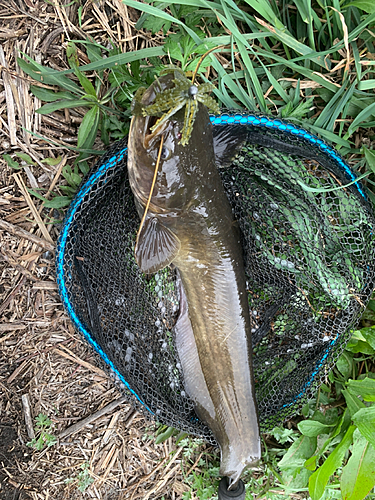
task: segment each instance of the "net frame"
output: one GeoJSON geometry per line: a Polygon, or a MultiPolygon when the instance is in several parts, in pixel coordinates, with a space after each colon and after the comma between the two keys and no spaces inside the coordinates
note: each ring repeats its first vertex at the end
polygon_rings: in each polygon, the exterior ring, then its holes
{"type": "MultiPolygon", "coordinates": [[[[57,278],[60,296],[76,330],[83,336],[99,355],[106,367],[136,408],[155,419],[204,438],[210,442],[215,442],[210,430],[195,417],[193,404],[183,392],[183,378],[176,353],[168,358],[176,380],[174,388],[166,392],[165,386],[159,392],[157,386],[148,394],[127,371],[106,344],[101,334],[102,320],[98,305],[97,295],[80,259],[85,257],[74,255],[77,241],[82,239],[82,227],[79,231],[77,226],[87,227],[87,212],[93,213],[105,203],[105,198],[111,190],[123,191],[126,183],[126,163],[127,145],[125,139],[113,145],[99,161],[83,182],[66,215],[58,242],[56,258],[57,278]],[[77,280],[84,291],[78,307],[74,290],[77,280]]],[[[262,392],[260,385],[256,385],[261,430],[265,432],[294,414],[313,394],[325,378],[343,350],[351,335],[350,329],[354,326],[371,295],[374,285],[374,251],[372,243],[373,212],[364,186],[356,180],[357,176],[335,149],[313,134],[287,121],[250,113],[225,111],[220,116],[210,116],[214,131],[222,127],[246,127],[248,134],[247,146],[273,144],[276,152],[293,157],[306,158],[317,162],[326,170],[334,173],[342,186],[354,181],[347,189],[353,202],[364,209],[372,226],[368,228],[367,262],[365,290],[361,291],[361,302],[353,303],[335,336],[316,348],[316,360],[310,362],[311,368],[299,388],[295,388],[295,394],[289,395],[287,400],[274,404],[269,404],[270,388],[262,392]]],[[[287,290],[278,303],[257,312],[259,316],[254,334],[260,343],[269,333],[272,319],[280,308],[291,297],[287,290]]],[[[221,171],[224,186],[236,217],[239,213],[236,207],[237,187],[232,185],[232,166],[221,171]]],[[[166,295],[171,295],[158,309],[167,308],[167,320],[171,323],[178,313],[171,304],[178,299],[177,294],[165,292],[173,281],[173,272],[161,284],[166,295]]],[[[262,373],[269,373],[270,369],[259,366],[264,360],[255,345],[254,354],[255,379],[262,378],[262,373]]],[[[160,342],[173,342],[173,336],[167,328],[158,327],[155,334],[160,342]]],[[[139,223],[134,205],[131,213],[133,233],[139,223]]],[[[166,320],[161,312],[153,307],[156,319],[163,326],[166,320]]],[[[242,235],[247,234],[243,241],[246,255],[246,239],[254,238],[242,227],[242,235]]],[[[124,342],[121,347],[125,359],[129,348],[124,342]]],[[[151,381],[161,384],[160,377],[151,381]]],[[[131,196],[129,186],[125,197],[131,196]]],[[[251,271],[246,263],[247,274],[251,271]]],[[[277,399],[277,390],[272,397],[277,399]]]]}

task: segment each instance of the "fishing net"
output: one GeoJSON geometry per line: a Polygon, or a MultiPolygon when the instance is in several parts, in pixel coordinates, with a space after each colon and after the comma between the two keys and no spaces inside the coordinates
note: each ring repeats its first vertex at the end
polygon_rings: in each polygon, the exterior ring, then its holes
{"type": "MultiPolygon", "coordinates": [[[[226,113],[212,119],[214,134],[220,134],[225,127],[247,127],[247,141],[229,166],[218,166],[227,195],[241,230],[253,340],[255,388],[262,432],[269,430],[296,412],[322,382],[343,350],[374,288],[374,253],[373,234],[374,218],[366,190],[336,151],[312,134],[289,123],[268,117],[245,114],[226,113]]],[[[214,442],[211,432],[195,415],[192,402],[185,392],[181,368],[174,344],[174,327],[179,311],[175,272],[170,267],[150,276],[140,273],[134,258],[134,245],[139,222],[127,176],[127,144],[125,139],[114,144],[96,165],[82,184],[67,213],[58,243],[57,260],[57,276],[60,294],[75,327],[98,352],[110,372],[136,408],[162,422],[214,442]]]]}

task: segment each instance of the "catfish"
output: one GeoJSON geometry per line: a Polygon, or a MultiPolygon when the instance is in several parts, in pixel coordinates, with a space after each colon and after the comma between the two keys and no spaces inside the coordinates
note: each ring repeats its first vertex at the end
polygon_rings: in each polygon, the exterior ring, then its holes
{"type": "MultiPolygon", "coordinates": [[[[180,144],[184,122],[183,109],[156,127],[158,116],[133,115],[128,140],[128,174],[138,213],[144,220],[137,237],[135,255],[139,268],[146,274],[154,273],[168,266],[174,266],[178,272],[180,308],[174,329],[176,350],[181,364],[185,389],[192,401],[197,415],[211,430],[220,448],[221,455],[220,474],[229,478],[229,488],[234,488],[244,468],[257,464],[261,453],[257,406],[254,391],[250,316],[240,235],[215,162],[213,130],[207,109],[203,104],[199,103],[188,144],[180,144]],[[163,140],[157,174],[147,212],[145,210],[150,193],[162,138],[163,140]]],[[[152,104],[158,92],[173,88],[173,75],[167,74],[162,76],[145,91],[140,99],[138,109],[152,104]]]]}

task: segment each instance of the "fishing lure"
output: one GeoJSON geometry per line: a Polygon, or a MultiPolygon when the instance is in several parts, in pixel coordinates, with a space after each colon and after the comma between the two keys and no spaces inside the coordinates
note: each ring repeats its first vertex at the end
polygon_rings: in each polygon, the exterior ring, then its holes
{"type": "Polygon", "coordinates": [[[138,108],[144,89],[140,89],[135,96],[132,108],[133,114],[141,114],[144,116],[157,116],[161,113],[165,112],[156,122],[150,130],[153,133],[166,122],[176,113],[185,106],[184,124],[181,133],[181,137],[180,144],[184,146],[188,144],[194,124],[199,102],[203,104],[215,114],[220,114],[220,109],[217,103],[209,94],[215,87],[210,83],[205,83],[197,86],[192,81],[187,78],[185,73],[180,69],[176,67],[171,67],[161,71],[160,76],[170,73],[174,73],[174,78],[172,81],[174,84],[174,88],[162,90],[156,94],[155,100],[152,104],[138,108]]]}

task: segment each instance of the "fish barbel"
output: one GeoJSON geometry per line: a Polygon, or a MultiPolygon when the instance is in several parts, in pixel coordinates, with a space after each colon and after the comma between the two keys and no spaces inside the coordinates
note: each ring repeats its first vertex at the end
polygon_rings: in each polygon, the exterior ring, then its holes
{"type": "MultiPolygon", "coordinates": [[[[245,467],[255,464],[260,457],[260,436],[253,380],[250,318],[240,238],[215,162],[212,128],[206,107],[200,103],[188,144],[184,146],[180,144],[183,115],[182,109],[159,127],[152,128],[158,118],[150,116],[133,116],[129,133],[128,148],[128,168],[130,184],[139,214],[143,216],[150,192],[162,135],[163,143],[156,181],[144,223],[139,232],[135,252],[137,263],[144,273],[153,273],[171,264],[179,270],[180,310],[175,329],[175,344],[180,359],[186,391],[194,403],[197,416],[209,426],[221,450],[220,474],[229,478],[231,486],[236,483],[245,467]]],[[[161,77],[146,90],[141,99],[141,104],[147,106],[154,101],[156,93],[173,86],[173,75],[168,74],[161,77]]]]}

